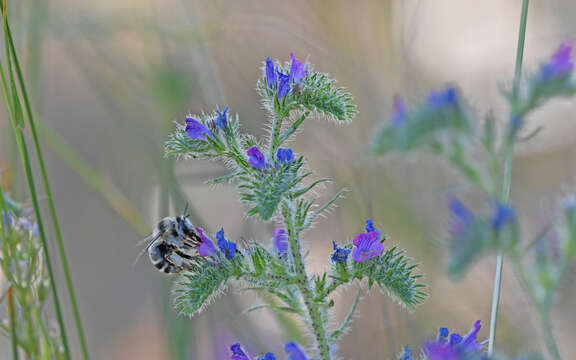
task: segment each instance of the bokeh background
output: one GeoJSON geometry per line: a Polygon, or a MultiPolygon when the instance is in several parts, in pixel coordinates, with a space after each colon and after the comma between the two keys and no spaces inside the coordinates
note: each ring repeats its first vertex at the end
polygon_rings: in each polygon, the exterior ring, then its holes
{"type": "MultiPolygon", "coordinates": [[[[521,1],[399,0],[328,1],[124,0],[79,1],[67,0],[23,0],[10,2],[11,22],[40,125],[51,180],[89,346],[94,359],[226,359],[228,345],[240,340],[253,352],[279,350],[286,341],[304,341],[294,324],[264,310],[247,314],[242,310],[261,301],[254,293],[220,297],[207,311],[192,319],[177,318],[170,305],[170,278],[156,271],[145,258],[131,266],[139,250],[135,243],[150,231],[160,217],[180,213],[187,198],[192,204],[195,221],[215,233],[223,225],[231,238],[269,242],[274,224],[261,224],[246,218],[232,186],[209,187],[203,181],[224,171],[220,164],[197,161],[174,161],[163,158],[162,144],[176,121],[182,121],[185,114],[227,106],[240,117],[244,130],[261,136],[266,118],[254,88],[265,56],[288,59],[290,52],[313,63],[318,70],[329,72],[355,95],[360,112],[354,122],[340,127],[321,120],[308,122],[292,148],[305,155],[318,174],[336,179],[326,190],[328,194],[345,185],[350,191],[337,210],[307,234],[308,263],[317,272],[328,264],[332,240],[343,242],[362,230],[364,220],[371,217],[390,237],[390,241],[406,248],[410,256],[420,261],[432,297],[411,313],[375,291],[361,303],[356,321],[342,342],[341,355],[348,359],[393,359],[405,343],[414,347],[443,326],[466,332],[476,318],[484,321],[481,337],[487,339],[494,261],[486,257],[460,280],[445,277],[446,252],[442,244],[448,220],[446,198],[454,193],[481,207],[486,199],[464,186],[457,174],[437,158],[423,153],[375,158],[367,153],[374,127],[389,117],[394,93],[415,101],[432,88],[456,82],[481,115],[491,109],[499,116],[506,111],[498,87],[511,83],[521,1]]],[[[554,217],[553,207],[560,195],[576,188],[576,130],[574,101],[557,101],[538,111],[530,120],[531,128],[544,127],[536,138],[518,148],[513,171],[512,198],[521,215],[524,234],[534,233],[554,217]]],[[[532,69],[563,40],[576,40],[576,2],[569,0],[533,0],[530,7],[524,67],[532,69]]],[[[497,347],[511,354],[543,349],[531,307],[510,268],[506,267],[497,347]]],[[[553,314],[554,330],[566,359],[576,358],[576,292],[574,270],[563,285],[553,314]]],[[[15,198],[28,199],[5,109],[0,112],[0,166],[15,198]]],[[[355,292],[337,293],[337,309],[345,311],[355,292]]],[[[9,341],[0,340],[0,357],[9,356],[9,341]]]]}

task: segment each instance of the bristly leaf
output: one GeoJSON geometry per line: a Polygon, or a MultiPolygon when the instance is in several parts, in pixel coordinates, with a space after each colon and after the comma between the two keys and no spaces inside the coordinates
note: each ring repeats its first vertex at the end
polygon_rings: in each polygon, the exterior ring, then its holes
{"type": "Polygon", "coordinates": [[[416,264],[408,266],[409,258],[404,256],[404,250],[400,250],[395,246],[383,252],[380,256],[361,263],[352,260],[352,271],[355,278],[360,279],[367,278],[369,282],[377,284],[381,289],[386,291],[397,298],[399,302],[409,308],[412,308],[421,303],[427,295],[424,291],[425,285],[417,281],[423,276],[413,273],[417,266],[416,264]]]}
{"type": "Polygon", "coordinates": [[[231,275],[229,271],[226,271],[226,268],[202,258],[198,258],[196,262],[190,264],[191,270],[186,272],[177,283],[177,287],[174,289],[175,297],[175,306],[181,315],[193,316],[200,312],[217,296],[221,293],[226,282],[231,275]]]}
{"type": "Polygon", "coordinates": [[[335,120],[341,120],[348,121],[353,119],[357,113],[357,108],[350,93],[346,92],[344,88],[335,86],[336,81],[330,78],[326,73],[312,72],[305,79],[296,100],[300,105],[309,110],[314,111],[335,120]]]}

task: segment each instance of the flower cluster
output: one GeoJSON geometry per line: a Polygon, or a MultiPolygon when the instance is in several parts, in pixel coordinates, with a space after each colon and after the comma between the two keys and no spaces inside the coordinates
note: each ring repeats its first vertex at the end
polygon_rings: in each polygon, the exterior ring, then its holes
{"type": "Polygon", "coordinates": [[[274,61],[269,56],[266,60],[265,71],[267,89],[271,92],[276,92],[278,100],[282,100],[289,92],[298,92],[299,85],[301,84],[307,73],[305,65],[301,62],[291,53],[290,55],[291,59],[291,63],[289,73],[285,74],[280,67],[275,66],[274,61]]]}

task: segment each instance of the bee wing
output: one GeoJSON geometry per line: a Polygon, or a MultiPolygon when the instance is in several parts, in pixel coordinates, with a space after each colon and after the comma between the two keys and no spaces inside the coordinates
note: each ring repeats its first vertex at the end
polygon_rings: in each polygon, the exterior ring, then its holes
{"type": "Polygon", "coordinates": [[[155,231],[149,235],[145,238],[138,242],[137,246],[141,246],[148,242],[148,243],[144,249],[138,254],[132,265],[133,266],[135,266],[138,261],[146,252],[153,243],[161,236],[160,232],[155,231]]]}

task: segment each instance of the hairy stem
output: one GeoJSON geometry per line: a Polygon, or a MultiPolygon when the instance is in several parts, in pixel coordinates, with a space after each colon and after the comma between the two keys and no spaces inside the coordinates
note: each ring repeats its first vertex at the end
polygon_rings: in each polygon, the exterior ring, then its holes
{"type": "Polygon", "coordinates": [[[302,251],[300,246],[299,235],[295,228],[294,221],[294,209],[292,204],[288,204],[283,210],[284,221],[288,232],[290,250],[292,255],[296,274],[298,278],[297,286],[301,293],[304,300],[305,305],[307,309],[313,332],[315,336],[319,354],[321,360],[332,360],[325,324],[318,304],[315,302],[313,293],[310,286],[310,280],[307,275],[303,259],[302,251]]]}
{"type": "Polygon", "coordinates": [[[269,161],[273,161],[275,153],[279,147],[280,143],[279,142],[280,133],[283,119],[281,115],[274,114],[272,124],[272,133],[270,134],[269,153],[269,158],[268,156],[269,161]]]}
{"type": "MultiPolygon", "coordinates": [[[[490,331],[488,349],[488,354],[492,355],[494,351],[494,345],[496,333],[500,294],[503,263],[503,254],[499,253],[497,259],[497,263],[494,281],[491,314],[490,331]]],[[[527,19],[529,0],[523,0],[517,48],[515,70],[513,93],[517,95],[519,87],[521,75],[527,19]]],[[[505,156],[503,166],[504,170],[500,197],[500,201],[505,204],[509,202],[511,182],[511,172],[513,156],[513,138],[510,143],[505,144],[505,156]]]]}

